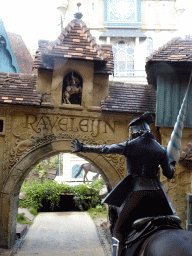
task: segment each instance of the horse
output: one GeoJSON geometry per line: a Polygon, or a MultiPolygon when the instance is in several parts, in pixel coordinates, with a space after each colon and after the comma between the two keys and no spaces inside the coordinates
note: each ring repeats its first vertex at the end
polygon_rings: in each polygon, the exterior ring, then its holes
{"type": "Polygon", "coordinates": [[[82,164],[80,167],[78,172],[75,176],[76,179],[80,174],[82,170],[84,170],[84,174],[83,181],[85,184],[85,180],[86,178],[88,182],[88,180],[87,176],[88,172],[98,173],[93,177],[93,179],[94,181],[97,177],[98,179],[99,173],[98,171],[92,164],[88,163],[84,163],[86,164],[82,164]]]}
{"type": "MultiPolygon", "coordinates": [[[[180,220],[178,216],[172,215],[168,215],[166,216],[146,217],[135,221],[132,226],[132,231],[127,235],[125,241],[120,250],[118,256],[192,256],[192,232],[184,230],[180,227],[180,220]]],[[[111,234],[114,227],[114,223],[117,219],[121,209],[117,207],[111,206],[109,208],[109,221],[111,225],[111,234]]]]}
{"type": "Polygon", "coordinates": [[[65,91],[63,95],[65,105],[66,104],[71,104],[71,102],[69,100],[70,96],[74,94],[82,93],[82,87],[79,85],[80,83],[79,79],[77,77],[73,76],[73,72],[72,74],[71,81],[67,80],[67,86],[65,91]]]}
{"type": "MultiPolygon", "coordinates": [[[[157,232],[147,239],[142,246],[137,256],[192,256],[192,232],[184,230],[178,229],[166,229],[157,232]]],[[[123,255],[126,256],[130,256],[129,252],[123,255]]]]}

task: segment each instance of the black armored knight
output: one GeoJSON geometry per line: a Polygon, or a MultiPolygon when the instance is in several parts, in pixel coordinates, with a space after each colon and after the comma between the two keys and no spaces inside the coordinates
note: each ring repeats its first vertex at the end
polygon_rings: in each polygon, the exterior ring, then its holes
{"type": "Polygon", "coordinates": [[[128,126],[129,130],[129,140],[119,144],[105,145],[85,145],[76,139],[72,141],[72,146],[76,149],[72,152],[89,152],[101,154],[120,154],[125,156],[127,164],[127,177],[122,180],[107,196],[102,202],[119,207],[123,204],[123,208],[115,225],[113,233],[113,255],[117,256],[117,246],[119,242],[122,243],[124,238],[122,234],[126,233],[124,229],[131,230],[131,226],[134,220],[142,217],[175,214],[175,210],[172,205],[159,179],[158,174],[159,166],[161,166],[164,174],[169,179],[173,178],[175,162],[170,164],[166,149],[157,142],[152,134],[149,126],[153,121],[151,113],[147,112],[137,118],[131,121],[128,126]]]}

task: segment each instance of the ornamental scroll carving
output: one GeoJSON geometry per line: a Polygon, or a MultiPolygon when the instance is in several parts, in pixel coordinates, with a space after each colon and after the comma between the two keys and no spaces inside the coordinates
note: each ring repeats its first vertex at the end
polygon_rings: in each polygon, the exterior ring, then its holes
{"type": "Polygon", "coordinates": [[[114,166],[117,172],[122,179],[126,176],[125,167],[125,157],[121,155],[115,154],[112,154],[108,155],[103,155],[112,165],[113,166],[114,166]]]}
{"type": "Polygon", "coordinates": [[[33,138],[32,134],[25,133],[22,133],[18,134],[13,134],[16,140],[15,141],[15,147],[12,148],[10,155],[10,160],[9,167],[12,167],[19,159],[28,149],[34,145],[35,145],[36,141],[33,138]]]}
{"type": "MultiPolygon", "coordinates": [[[[13,136],[17,139],[16,140],[15,146],[12,150],[10,156],[9,168],[11,168],[13,165],[17,163],[21,156],[27,153],[30,153],[30,151],[34,150],[42,145],[56,141],[65,140],[71,140],[75,138],[79,139],[79,140],[85,144],[94,145],[101,145],[106,144],[106,141],[105,141],[101,139],[99,140],[86,135],[79,134],[59,133],[58,135],[52,134],[41,137],[35,137],[30,134],[21,133],[13,136]]],[[[111,165],[115,168],[117,172],[120,176],[122,178],[124,177],[125,161],[124,157],[120,155],[114,154],[110,154],[112,155],[102,155],[106,160],[110,162],[111,165]]]]}

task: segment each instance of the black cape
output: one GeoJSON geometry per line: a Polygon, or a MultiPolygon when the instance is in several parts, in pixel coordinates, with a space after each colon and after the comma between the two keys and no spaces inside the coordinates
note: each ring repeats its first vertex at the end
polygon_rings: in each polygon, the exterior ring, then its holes
{"type": "Polygon", "coordinates": [[[128,175],[117,184],[114,188],[102,201],[102,203],[105,203],[119,207],[120,207],[125,200],[129,195],[131,191],[131,184],[132,176],[130,175],[128,175]]]}

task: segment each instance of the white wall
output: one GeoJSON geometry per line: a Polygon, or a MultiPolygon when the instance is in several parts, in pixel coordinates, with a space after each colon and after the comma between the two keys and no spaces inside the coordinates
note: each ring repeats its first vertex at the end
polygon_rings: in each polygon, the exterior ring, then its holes
{"type": "MultiPolygon", "coordinates": [[[[57,175],[55,179],[58,183],[65,182],[71,184],[79,184],[78,182],[82,183],[83,179],[84,178],[73,178],[72,175],[72,169],[74,165],[81,165],[85,163],[88,163],[85,159],[81,158],[74,154],[66,153],[62,153],[64,154],[61,154],[63,162],[63,175],[58,176],[57,175]]],[[[92,180],[93,178],[96,174],[91,172],[89,172],[87,176],[88,180],[92,180]]],[[[84,172],[83,173],[84,175],[84,172]]]]}

